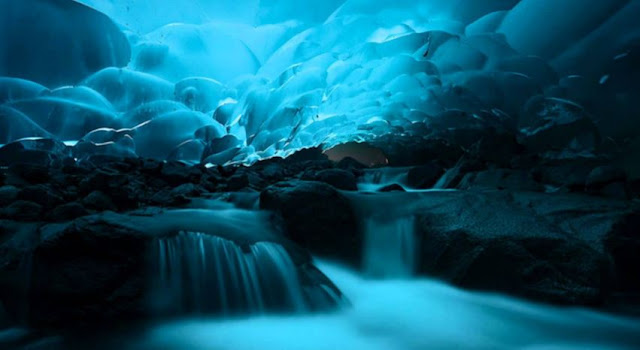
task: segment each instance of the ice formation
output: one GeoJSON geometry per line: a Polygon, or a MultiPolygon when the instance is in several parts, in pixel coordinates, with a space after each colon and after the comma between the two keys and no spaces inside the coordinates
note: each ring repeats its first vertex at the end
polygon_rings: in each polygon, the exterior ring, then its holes
{"type": "Polygon", "coordinates": [[[52,0],[20,1],[2,0],[0,51],[12,53],[0,57],[0,145],[30,136],[78,142],[73,152],[79,159],[95,153],[216,163],[249,162],[272,156],[284,156],[303,147],[322,146],[326,148],[347,142],[367,140],[386,134],[423,134],[467,124],[505,128],[519,128],[525,136],[549,126],[530,116],[543,115],[547,109],[562,109],[571,115],[559,122],[572,126],[584,115],[599,136],[624,136],[638,131],[638,90],[633,83],[640,75],[633,63],[639,56],[640,27],[635,19],[640,12],[640,0],[594,1],[510,0],[490,1],[339,0],[304,2],[285,0],[185,1],[181,2],[109,0],[52,0]]]}

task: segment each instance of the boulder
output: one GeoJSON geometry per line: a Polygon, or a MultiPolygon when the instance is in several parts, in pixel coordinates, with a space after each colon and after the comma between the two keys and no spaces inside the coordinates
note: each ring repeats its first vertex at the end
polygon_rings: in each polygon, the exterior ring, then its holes
{"type": "MultiPolygon", "coordinates": [[[[290,242],[274,235],[257,221],[260,217],[247,212],[235,212],[208,210],[185,210],[173,211],[149,210],[137,215],[125,215],[109,212],[83,217],[67,223],[45,225],[28,232],[11,231],[9,239],[0,240],[0,303],[4,304],[12,320],[23,320],[29,326],[47,329],[73,329],[77,327],[103,327],[117,323],[157,316],[156,301],[159,276],[150,273],[168,261],[157,255],[157,251],[162,245],[179,236],[184,244],[199,242],[189,240],[191,235],[211,235],[226,240],[225,247],[242,251],[239,246],[250,248],[261,241],[279,244],[292,263],[293,273],[299,277],[301,296],[311,309],[334,307],[339,300],[340,292],[328,279],[311,264],[311,256],[290,242]],[[331,299],[330,293],[335,293],[339,299],[331,299]]],[[[264,300],[274,307],[286,304],[287,293],[263,290],[264,300]]],[[[227,309],[206,310],[213,314],[243,313],[247,311],[243,306],[230,303],[227,309]]],[[[211,268],[224,270],[235,261],[214,260],[220,265],[211,268]]],[[[224,287],[213,284],[206,291],[213,293],[224,287]]],[[[256,269],[261,273],[255,278],[267,278],[265,269],[256,269]]],[[[240,294],[247,291],[233,289],[226,292],[240,294]]],[[[184,300],[172,299],[171,304],[180,304],[184,300]]],[[[0,221],[0,234],[4,235],[2,229],[5,225],[0,221]]],[[[189,286],[180,286],[181,291],[188,291],[189,286]]],[[[273,287],[280,282],[273,282],[273,287]]],[[[262,262],[274,263],[270,260],[262,262]]]]}
{"type": "Polygon", "coordinates": [[[424,165],[411,168],[407,175],[407,183],[411,188],[426,189],[431,188],[436,182],[444,173],[444,169],[438,162],[433,161],[424,165]]]}
{"type": "Polygon", "coordinates": [[[420,248],[419,273],[439,278],[465,288],[501,292],[540,301],[576,305],[604,305],[614,289],[634,290],[637,279],[631,277],[637,270],[637,238],[631,229],[637,217],[628,215],[637,211],[630,202],[581,195],[483,191],[479,192],[431,192],[423,196],[416,214],[420,248]]]}
{"type": "Polygon", "coordinates": [[[287,237],[316,254],[323,256],[336,257],[358,265],[361,259],[360,255],[362,238],[357,226],[356,218],[350,204],[349,200],[333,187],[320,181],[290,181],[280,182],[266,188],[260,195],[260,208],[275,212],[283,223],[287,237]]]}
{"type": "Polygon", "coordinates": [[[353,191],[357,190],[357,183],[355,175],[351,172],[346,170],[338,169],[327,169],[319,171],[308,171],[303,174],[302,179],[304,180],[324,182],[340,190],[353,191]]]}

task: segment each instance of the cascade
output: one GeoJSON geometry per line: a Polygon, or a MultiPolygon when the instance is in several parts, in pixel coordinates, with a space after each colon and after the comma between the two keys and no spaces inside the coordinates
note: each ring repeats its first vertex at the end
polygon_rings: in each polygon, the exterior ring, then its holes
{"type": "Polygon", "coordinates": [[[415,220],[413,216],[394,218],[390,220],[381,220],[374,217],[366,219],[364,223],[365,236],[364,265],[365,271],[368,275],[378,277],[409,277],[413,275],[415,269],[416,259],[416,247],[415,220]]]}
{"type": "Polygon", "coordinates": [[[176,236],[156,239],[153,244],[153,249],[156,253],[154,265],[156,271],[153,283],[154,305],[159,312],[182,313],[215,313],[228,314],[240,311],[256,313],[272,310],[304,311],[307,307],[296,268],[288,253],[280,244],[269,242],[259,242],[246,246],[239,245],[232,241],[204,233],[181,232],[176,236]]]}

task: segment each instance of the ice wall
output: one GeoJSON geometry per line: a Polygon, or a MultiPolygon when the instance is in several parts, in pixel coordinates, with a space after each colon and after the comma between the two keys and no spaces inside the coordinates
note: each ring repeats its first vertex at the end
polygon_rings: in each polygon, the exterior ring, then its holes
{"type": "Polygon", "coordinates": [[[83,0],[87,7],[70,0],[45,0],[21,1],[1,0],[0,73],[0,103],[0,144],[28,136],[50,137],[80,142],[79,158],[100,152],[219,163],[250,161],[276,155],[286,155],[302,147],[366,140],[387,134],[424,134],[472,125],[489,125],[493,128],[533,130],[532,115],[549,104],[583,110],[606,138],[636,136],[639,129],[637,100],[640,96],[638,60],[640,0],[591,1],[511,0],[487,1],[340,0],[303,2],[290,0],[181,1],[83,0]]]}

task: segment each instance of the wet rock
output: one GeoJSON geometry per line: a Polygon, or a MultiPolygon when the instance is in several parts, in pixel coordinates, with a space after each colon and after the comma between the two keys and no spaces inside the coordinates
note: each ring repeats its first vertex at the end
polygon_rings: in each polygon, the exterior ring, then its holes
{"type": "MultiPolygon", "coordinates": [[[[156,316],[150,305],[150,298],[156,287],[149,282],[149,272],[152,265],[160,262],[153,261],[156,238],[174,236],[181,232],[205,232],[209,234],[220,234],[226,239],[242,244],[252,244],[266,238],[254,229],[261,226],[253,222],[245,222],[252,231],[251,239],[244,236],[234,236],[235,232],[219,220],[221,213],[189,210],[175,211],[147,210],[136,215],[125,215],[108,212],[79,218],[69,223],[49,224],[40,228],[36,235],[15,236],[9,244],[0,240],[0,300],[7,308],[7,313],[15,319],[23,320],[28,326],[52,329],[73,329],[77,327],[102,326],[156,316]],[[27,256],[30,268],[25,269],[21,263],[27,256]]],[[[339,296],[340,293],[330,281],[312,265],[309,254],[282,238],[277,238],[275,242],[281,244],[291,256],[295,270],[300,278],[301,287],[313,297],[326,292],[327,287],[339,296]]],[[[242,307],[231,306],[224,312],[245,312],[242,307]]],[[[269,300],[277,305],[284,304],[281,300],[269,300]]],[[[336,301],[331,301],[327,307],[334,307],[336,301]]]]}
{"type": "Polygon", "coordinates": [[[50,182],[49,169],[44,166],[34,164],[20,163],[16,163],[8,167],[5,183],[13,185],[37,184],[50,182]]]}
{"type": "Polygon", "coordinates": [[[171,185],[178,185],[189,182],[189,167],[185,164],[181,162],[172,161],[164,164],[161,170],[161,177],[171,185]]]}
{"type": "Polygon", "coordinates": [[[405,192],[405,190],[401,185],[397,184],[394,183],[394,184],[387,185],[379,189],[378,188],[378,192],[405,192]]]}
{"type": "Polygon", "coordinates": [[[618,219],[612,226],[611,230],[605,239],[605,245],[613,260],[615,269],[614,271],[616,283],[614,287],[615,291],[636,292],[640,292],[640,259],[640,233],[637,228],[640,227],[640,211],[632,211],[618,219]]]}
{"type": "Polygon", "coordinates": [[[586,180],[586,185],[588,189],[595,189],[600,188],[608,184],[616,182],[624,182],[626,179],[626,175],[623,169],[613,166],[609,165],[605,165],[596,168],[591,171],[588,176],[586,180]]]}
{"type": "Polygon", "coordinates": [[[425,165],[414,167],[410,169],[407,175],[407,183],[411,188],[426,189],[431,188],[444,173],[444,169],[439,163],[432,161],[425,165]]]}
{"type": "Polygon", "coordinates": [[[501,169],[494,169],[477,172],[467,173],[456,188],[462,189],[504,189],[524,191],[540,191],[544,190],[543,185],[539,183],[534,179],[534,175],[529,171],[523,170],[501,169]]]}
{"type": "Polygon", "coordinates": [[[28,201],[21,200],[17,200],[12,203],[4,208],[0,209],[0,217],[10,218],[14,220],[27,221],[37,221],[42,219],[41,216],[43,210],[42,206],[36,203],[28,201]]]}
{"type": "Polygon", "coordinates": [[[536,152],[555,150],[570,149],[582,151],[595,149],[600,142],[600,135],[597,128],[593,122],[586,114],[582,107],[566,100],[551,98],[534,97],[527,104],[521,124],[523,125],[522,134],[520,141],[527,149],[536,152]]]}
{"type": "Polygon", "coordinates": [[[369,143],[373,146],[377,147],[382,150],[388,159],[388,166],[411,166],[422,165],[434,160],[438,160],[446,167],[451,167],[461,158],[464,153],[463,149],[458,145],[452,144],[444,140],[435,138],[413,137],[398,137],[391,135],[387,135],[377,138],[369,143]]]}
{"type": "Polygon", "coordinates": [[[41,184],[39,185],[34,185],[25,187],[19,191],[18,199],[34,202],[39,204],[45,208],[51,208],[55,206],[64,202],[64,198],[59,194],[54,192],[51,186],[41,184]]]}
{"type": "Polygon", "coordinates": [[[322,182],[304,181],[284,181],[268,187],[260,194],[260,208],[275,212],[282,220],[287,237],[318,255],[344,259],[353,264],[360,264],[361,239],[354,214],[349,201],[333,187],[322,182]]]}
{"type": "Polygon", "coordinates": [[[101,211],[111,210],[115,210],[118,208],[114,204],[110,197],[101,191],[95,190],[90,193],[82,200],[82,204],[86,207],[90,209],[101,211]]]}
{"type": "Polygon", "coordinates": [[[78,202],[71,202],[58,206],[49,214],[50,218],[54,221],[63,221],[72,220],[89,214],[87,210],[78,202]]]}
{"type": "Polygon", "coordinates": [[[8,186],[4,186],[0,187],[0,207],[3,207],[8,205],[14,201],[17,198],[19,191],[20,193],[19,189],[13,186],[7,185],[8,186]]]}
{"type": "Polygon", "coordinates": [[[637,271],[637,261],[629,258],[636,248],[631,244],[623,248],[621,242],[629,242],[635,234],[630,228],[635,224],[630,219],[622,230],[618,224],[632,208],[630,202],[603,199],[579,195],[512,192],[430,192],[418,214],[417,225],[421,243],[420,272],[445,280],[465,288],[503,292],[540,301],[564,304],[603,305],[610,295],[613,285],[630,277],[626,271],[637,271]],[[609,254],[617,249],[619,262],[612,266],[609,254]],[[610,273],[615,265],[620,274],[617,278],[610,273]]]}
{"type": "Polygon", "coordinates": [[[313,171],[308,171],[303,174],[302,179],[304,180],[324,182],[338,189],[342,190],[353,191],[357,190],[357,183],[356,178],[352,172],[340,169],[326,169],[317,172],[313,171]]]}
{"type": "Polygon", "coordinates": [[[357,160],[351,157],[345,157],[340,160],[336,165],[338,168],[348,170],[357,170],[366,168],[367,166],[363,164],[357,160]]]}

